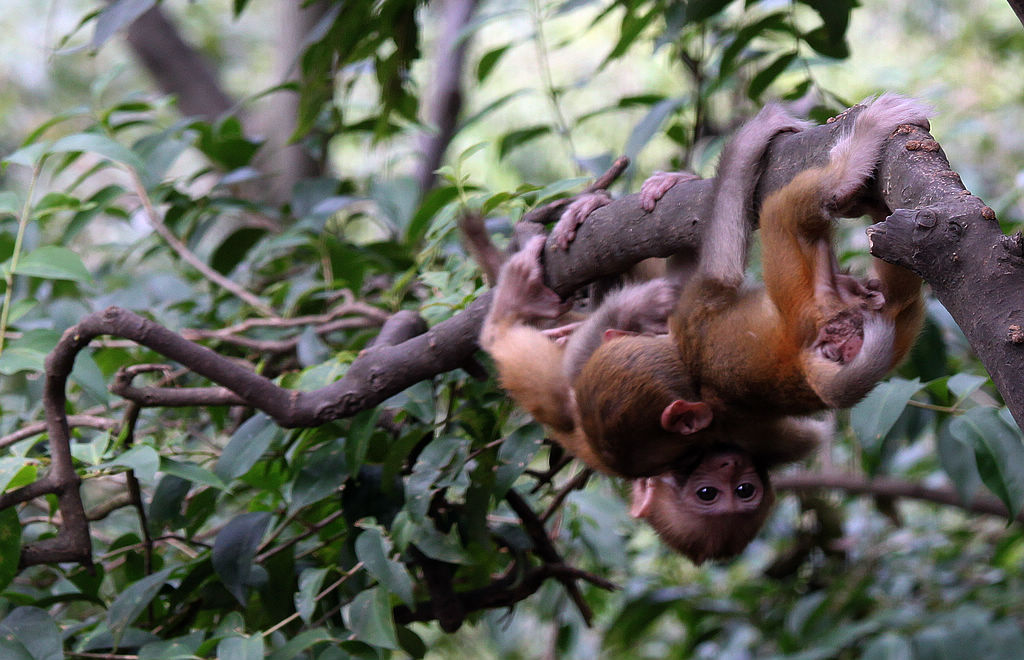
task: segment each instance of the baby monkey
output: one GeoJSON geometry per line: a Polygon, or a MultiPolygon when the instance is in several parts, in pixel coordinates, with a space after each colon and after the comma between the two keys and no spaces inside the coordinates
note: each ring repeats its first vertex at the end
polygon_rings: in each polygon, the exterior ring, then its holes
{"type": "Polygon", "coordinates": [[[593,469],[633,480],[631,514],[649,521],[664,542],[699,564],[707,559],[730,557],[741,551],[762,526],[774,500],[767,469],[803,457],[818,443],[820,424],[807,420],[779,416],[754,423],[732,419],[713,425],[711,407],[695,397],[693,383],[673,340],[664,334],[669,314],[679,294],[676,283],[663,279],[631,285],[613,293],[562,343],[533,325],[540,320],[556,318],[564,308],[557,294],[544,285],[540,260],[545,237],[534,237],[503,266],[480,338],[481,346],[491,354],[498,370],[500,383],[517,403],[548,427],[552,438],[593,469]]]}

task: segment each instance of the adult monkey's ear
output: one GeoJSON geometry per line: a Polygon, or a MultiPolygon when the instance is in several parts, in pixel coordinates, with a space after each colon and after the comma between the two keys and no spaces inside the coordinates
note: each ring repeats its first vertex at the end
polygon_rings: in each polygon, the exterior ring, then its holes
{"type": "Polygon", "coordinates": [[[673,401],[664,408],[661,415],[661,425],[665,430],[686,435],[694,433],[707,427],[713,419],[712,409],[709,405],[701,401],[692,402],[684,399],[678,399],[673,401]]]}

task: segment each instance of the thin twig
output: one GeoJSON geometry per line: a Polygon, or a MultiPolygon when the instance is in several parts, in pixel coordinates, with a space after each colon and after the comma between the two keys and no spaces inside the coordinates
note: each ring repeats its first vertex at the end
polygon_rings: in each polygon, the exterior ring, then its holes
{"type": "Polygon", "coordinates": [[[255,295],[224,276],[209,266],[190,250],[176,237],[164,223],[162,218],[156,211],[146,188],[137,172],[130,170],[130,174],[134,190],[142,205],[150,225],[153,229],[181,259],[190,265],[205,278],[217,286],[224,289],[251,306],[265,316],[273,318],[280,318],[272,309],[255,295]]]}

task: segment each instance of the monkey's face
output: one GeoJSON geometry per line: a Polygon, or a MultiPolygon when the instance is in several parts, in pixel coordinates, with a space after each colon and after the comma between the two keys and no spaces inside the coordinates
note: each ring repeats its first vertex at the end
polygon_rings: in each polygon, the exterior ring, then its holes
{"type": "Polygon", "coordinates": [[[749,454],[741,450],[724,449],[695,458],[696,466],[634,481],[631,512],[636,517],[644,518],[656,531],[663,541],[698,564],[707,559],[732,557],[742,551],[761,527],[774,500],[766,474],[758,470],[749,454]]]}
{"type": "Polygon", "coordinates": [[[676,497],[680,498],[681,508],[699,516],[748,513],[756,511],[760,507],[764,494],[764,484],[748,453],[735,450],[727,450],[706,455],[689,474],[676,472],[665,476],[673,482],[676,497]]]}

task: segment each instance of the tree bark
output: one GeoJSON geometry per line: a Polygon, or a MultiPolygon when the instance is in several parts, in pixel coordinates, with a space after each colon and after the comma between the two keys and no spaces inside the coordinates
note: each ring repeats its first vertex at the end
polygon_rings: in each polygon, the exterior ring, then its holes
{"type": "Polygon", "coordinates": [[[463,33],[477,6],[477,0],[444,0],[440,3],[442,12],[441,31],[435,48],[433,81],[430,85],[424,116],[425,124],[433,131],[423,135],[420,140],[421,159],[417,166],[416,178],[421,196],[426,194],[434,185],[436,178],[435,172],[440,167],[443,157],[454,134],[462,105],[461,81],[469,39],[463,33]]]}
{"type": "Polygon", "coordinates": [[[175,26],[158,5],[146,12],[132,23],[127,30],[126,39],[133,51],[153,77],[162,91],[177,96],[178,105],[183,114],[212,121],[231,109],[234,103],[223,90],[209,64],[199,52],[183,40],[175,26]]]}

